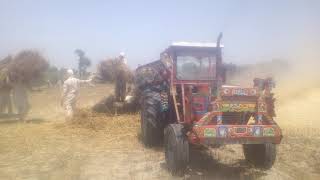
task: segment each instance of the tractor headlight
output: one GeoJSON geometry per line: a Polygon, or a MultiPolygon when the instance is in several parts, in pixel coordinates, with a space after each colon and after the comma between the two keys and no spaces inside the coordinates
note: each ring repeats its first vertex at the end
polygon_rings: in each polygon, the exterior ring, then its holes
{"type": "Polygon", "coordinates": [[[253,129],[253,136],[261,136],[262,134],[262,128],[258,126],[255,126],[253,129]]]}
{"type": "Polygon", "coordinates": [[[222,137],[226,137],[228,132],[228,128],[226,127],[219,127],[218,130],[219,136],[222,137]]]}
{"type": "Polygon", "coordinates": [[[263,136],[275,136],[275,130],[271,127],[267,127],[269,128],[264,128],[263,131],[263,136]]]}

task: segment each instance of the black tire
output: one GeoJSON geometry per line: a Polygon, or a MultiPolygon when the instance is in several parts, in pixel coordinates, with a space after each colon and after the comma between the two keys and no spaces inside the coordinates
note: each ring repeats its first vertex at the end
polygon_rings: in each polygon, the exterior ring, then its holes
{"type": "Polygon", "coordinates": [[[188,164],[189,160],[189,144],[185,134],[184,134],[183,130],[183,126],[179,124],[169,124],[165,130],[164,138],[165,146],[165,157],[168,169],[173,175],[176,175],[183,174],[188,164]]]}
{"type": "Polygon", "coordinates": [[[275,144],[267,143],[265,144],[247,144],[243,145],[243,150],[246,160],[254,165],[254,166],[265,169],[270,169],[273,165],[275,161],[276,157],[276,146],[275,144]]]}
{"type": "Polygon", "coordinates": [[[163,135],[163,128],[160,124],[160,101],[161,101],[159,93],[155,92],[148,92],[143,95],[143,97],[141,105],[141,131],[142,141],[146,146],[150,147],[158,144],[161,142],[163,135]]]}

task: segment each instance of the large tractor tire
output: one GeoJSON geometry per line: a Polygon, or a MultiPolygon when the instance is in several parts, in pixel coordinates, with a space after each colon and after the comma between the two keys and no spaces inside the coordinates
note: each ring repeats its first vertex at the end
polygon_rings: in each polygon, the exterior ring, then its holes
{"type": "Polygon", "coordinates": [[[165,150],[165,157],[168,169],[174,175],[178,175],[183,173],[187,166],[189,161],[189,144],[185,134],[184,134],[183,130],[183,126],[179,124],[171,124],[166,127],[164,136],[165,150]]]}
{"type": "Polygon", "coordinates": [[[150,147],[158,144],[161,142],[163,135],[163,128],[160,124],[160,111],[161,99],[159,93],[155,92],[148,92],[143,95],[143,97],[141,106],[141,131],[142,141],[145,145],[150,147]]]}
{"type": "Polygon", "coordinates": [[[276,145],[274,144],[269,143],[265,144],[247,144],[243,145],[243,149],[246,160],[251,163],[257,167],[265,169],[270,169],[273,165],[275,161],[276,157],[276,145]]]}

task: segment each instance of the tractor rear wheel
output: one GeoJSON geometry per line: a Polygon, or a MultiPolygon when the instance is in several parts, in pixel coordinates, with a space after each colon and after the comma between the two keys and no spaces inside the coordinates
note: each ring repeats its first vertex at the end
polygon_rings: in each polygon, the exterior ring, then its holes
{"type": "Polygon", "coordinates": [[[275,144],[267,143],[265,144],[247,144],[243,145],[243,149],[246,160],[248,161],[257,167],[259,167],[265,169],[270,169],[273,165],[275,161],[276,157],[276,146],[275,144]]]}
{"type": "Polygon", "coordinates": [[[186,168],[189,161],[189,144],[187,139],[184,133],[183,132],[183,126],[179,124],[169,124],[165,130],[164,140],[165,142],[165,157],[167,165],[168,168],[171,173],[175,175],[182,173],[183,173],[186,168]]]}
{"type": "Polygon", "coordinates": [[[142,142],[147,146],[155,146],[153,145],[159,144],[163,136],[163,129],[164,128],[159,125],[160,111],[160,101],[161,101],[159,93],[155,92],[148,92],[143,95],[142,105],[141,110],[141,128],[142,142]]]}

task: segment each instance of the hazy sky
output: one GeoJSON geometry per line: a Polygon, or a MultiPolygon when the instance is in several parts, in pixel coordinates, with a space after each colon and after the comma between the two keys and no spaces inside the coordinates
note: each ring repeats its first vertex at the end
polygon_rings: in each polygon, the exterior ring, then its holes
{"type": "Polygon", "coordinates": [[[125,51],[130,65],[134,67],[139,63],[157,59],[161,51],[174,41],[215,41],[219,32],[223,32],[224,36],[222,41],[225,46],[224,53],[226,62],[247,63],[275,58],[289,58],[299,51],[300,47],[314,51],[320,50],[320,1],[302,0],[298,1],[290,0],[285,1],[277,0],[240,0],[236,1],[192,0],[162,0],[157,1],[145,0],[141,1],[72,0],[0,0],[0,58],[26,48],[38,49],[56,66],[76,67],[76,58],[73,51],[78,47],[86,51],[88,56],[96,63],[102,59],[118,55],[120,51],[125,51]]]}

